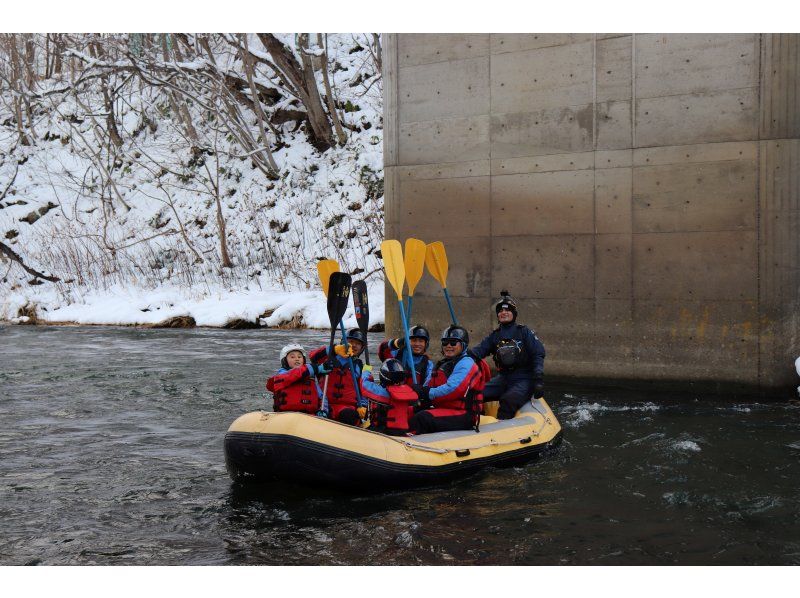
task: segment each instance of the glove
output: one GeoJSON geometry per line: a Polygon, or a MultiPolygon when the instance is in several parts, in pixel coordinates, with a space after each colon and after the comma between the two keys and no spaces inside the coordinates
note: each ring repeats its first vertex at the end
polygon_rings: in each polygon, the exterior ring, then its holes
{"type": "Polygon", "coordinates": [[[364,365],[362,369],[362,372],[372,372],[373,369],[371,365],[364,365]]]}
{"type": "Polygon", "coordinates": [[[404,337],[400,337],[396,339],[394,339],[394,344],[396,349],[398,349],[398,350],[403,348],[405,344],[405,340],[404,337]]]}
{"type": "Polygon", "coordinates": [[[318,377],[327,375],[331,372],[331,368],[328,367],[330,363],[326,362],[321,364],[311,364],[312,369],[314,373],[314,377],[318,377]]]}
{"type": "Polygon", "coordinates": [[[346,357],[350,357],[353,355],[352,351],[349,346],[341,345],[335,345],[334,349],[334,353],[339,356],[346,358],[346,357]]]}
{"type": "Polygon", "coordinates": [[[320,410],[316,413],[317,417],[325,418],[327,418],[329,417],[327,411],[323,410],[320,410]]]}
{"type": "Polygon", "coordinates": [[[418,405],[420,409],[428,409],[432,406],[432,402],[429,397],[430,387],[427,387],[420,384],[413,384],[412,388],[418,397],[418,405]]]}
{"type": "Polygon", "coordinates": [[[539,382],[540,383],[535,383],[533,387],[533,397],[536,399],[540,399],[544,397],[544,387],[543,383],[539,382]]]}
{"type": "Polygon", "coordinates": [[[365,407],[358,407],[357,410],[359,417],[362,421],[365,421],[367,417],[367,408],[365,407]]]}

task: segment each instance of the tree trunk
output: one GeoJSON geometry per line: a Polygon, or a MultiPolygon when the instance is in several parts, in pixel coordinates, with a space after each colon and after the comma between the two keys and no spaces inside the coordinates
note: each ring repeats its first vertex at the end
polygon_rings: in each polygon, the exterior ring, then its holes
{"type": "MultiPolygon", "coordinates": [[[[281,78],[290,89],[296,93],[306,109],[310,126],[312,131],[314,145],[323,152],[333,145],[333,132],[326,113],[323,108],[309,59],[307,69],[299,63],[292,52],[271,33],[258,33],[259,38],[271,56],[281,78]]],[[[307,44],[307,34],[302,34],[306,38],[301,43],[301,56],[303,43],[307,44]]]]}
{"type": "Polygon", "coordinates": [[[262,144],[269,168],[277,174],[278,168],[271,151],[269,147],[269,140],[264,125],[267,119],[262,109],[260,100],[255,87],[253,74],[254,69],[247,44],[247,34],[240,34],[240,40],[243,46],[240,50],[240,55],[243,62],[243,66],[250,89],[258,124],[262,139],[262,144]]]}
{"type": "Polygon", "coordinates": [[[325,34],[325,39],[326,43],[323,46],[322,34],[318,33],[317,36],[318,44],[323,50],[323,61],[322,68],[323,78],[327,100],[328,108],[336,133],[340,146],[344,146],[347,140],[347,138],[340,121],[336,108],[331,86],[330,84],[328,70],[327,39],[327,34],[325,34]]]}

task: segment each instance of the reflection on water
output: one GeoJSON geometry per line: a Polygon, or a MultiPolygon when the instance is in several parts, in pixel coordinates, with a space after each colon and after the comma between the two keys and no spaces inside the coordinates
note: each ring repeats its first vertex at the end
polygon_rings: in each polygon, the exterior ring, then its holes
{"type": "Polygon", "coordinates": [[[325,332],[28,327],[0,327],[0,520],[0,564],[800,564],[800,407],[788,404],[730,403],[703,397],[673,402],[642,394],[571,388],[550,389],[547,396],[564,427],[564,443],[554,455],[523,467],[488,470],[445,486],[362,497],[283,484],[241,486],[232,484],[224,468],[223,437],[228,425],[241,413],[271,406],[262,383],[276,368],[280,346],[294,340],[311,347],[326,342],[325,332]]]}

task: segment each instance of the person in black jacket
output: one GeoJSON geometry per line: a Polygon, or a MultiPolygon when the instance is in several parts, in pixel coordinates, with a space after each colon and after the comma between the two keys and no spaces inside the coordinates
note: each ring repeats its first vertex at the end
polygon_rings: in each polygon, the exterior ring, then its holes
{"type": "Polygon", "coordinates": [[[493,356],[498,372],[486,386],[484,390],[484,401],[499,400],[498,419],[510,419],[533,395],[535,399],[543,397],[543,373],[545,353],[545,347],[533,330],[524,325],[516,323],[517,313],[517,305],[514,299],[504,290],[499,301],[495,302],[495,311],[500,326],[493,331],[472,350],[473,354],[481,359],[489,355],[493,356]]]}

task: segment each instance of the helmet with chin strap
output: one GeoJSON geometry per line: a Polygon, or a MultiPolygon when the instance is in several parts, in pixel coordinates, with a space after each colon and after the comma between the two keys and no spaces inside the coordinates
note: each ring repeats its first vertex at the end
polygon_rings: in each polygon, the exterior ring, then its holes
{"type": "Polygon", "coordinates": [[[469,343],[469,335],[467,330],[461,326],[451,325],[442,332],[441,339],[442,342],[455,340],[460,342],[461,346],[461,352],[465,351],[469,343]]]}
{"type": "Polygon", "coordinates": [[[424,339],[427,347],[429,343],[430,339],[430,335],[428,331],[424,326],[418,324],[410,328],[409,333],[409,338],[420,338],[424,339]]]}
{"type": "Polygon", "coordinates": [[[280,356],[280,362],[282,367],[286,369],[290,369],[288,364],[287,357],[290,352],[296,351],[300,352],[302,356],[305,364],[307,361],[307,356],[305,351],[302,345],[296,343],[292,343],[285,346],[281,349],[280,356]]]}

